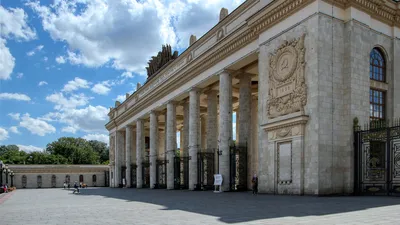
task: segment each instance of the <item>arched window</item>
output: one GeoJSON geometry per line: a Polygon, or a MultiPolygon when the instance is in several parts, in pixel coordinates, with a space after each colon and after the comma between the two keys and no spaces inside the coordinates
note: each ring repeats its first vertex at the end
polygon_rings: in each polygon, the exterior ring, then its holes
{"type": "Polygon", "coordinates": [[[386,80],[386,64],[385,60],[384,55],[380,49],[379,48],[375,48],[371,51],[370,56],[370,79],[378,81],[385,82],[386,80]]]}
{"type": "Polygon", "coordinates": [[[37,177],[37,187],[40,188],[42,187],[42,177],[43,176],[39,175],[37,177]]]}
{"type": "Polygon", "coordinates": [[[68,175],[66,175],[65,181],[68,185],[70,182],[70,176],[68,175]]]}
{"type": "Polygon", "coordinates": [[[23,175],[22,178],[22,187],[25,188],[26,188],[27,183],[27,179],[26,175],[23,175]]]}
{"type": "Polygon", "coordinates": [[[97,176],[95,175],[92,176],[92,181],[95,182],[97,181],[97,176]]]}
{"type": "Polygon", "coordinates": [[[54,175],[52,175],[51,182],[53,188],[57,187],[56,186],[56,176],[54,175]]]}
{"type": "Polygon", "coordinates": [[[83,175],[80,175],[79,178],[79,182],[82,182],[83,184],[84,180],[83,175]]]}
{"type": "MultiPolygon", "coordinates": [[[[386,95],[386,91],[375,87],[376,86],[371,86],[369,95],[370,99],[370,121],[381,120],[385,120],[385,111],[386,95]]],[[[378,48],[374,48],[370,54],[370,79],[375,81],[382,82],[386,82],[386,63],[384,55],[382,51],[378,48]]]]}

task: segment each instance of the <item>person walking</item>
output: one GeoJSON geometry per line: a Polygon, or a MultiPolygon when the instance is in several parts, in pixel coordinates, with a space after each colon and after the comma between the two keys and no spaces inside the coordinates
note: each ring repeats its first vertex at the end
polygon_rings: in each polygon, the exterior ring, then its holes
{"type": "Polygon", "coordinates": [[[74,187],[74,189],[73,194],[78,193],[80,193],[79,188],[79,186],[75,180],[74,187]]]}
{"type": "Polygon", "coordinates": [[[66,189],[67,185],[65,181],[63,184],[63,188],[66,189]]]}
{"type": "Polygon", "coordinates": [[[257,195],[258,193],[258,178],[256,174],[255,173],[252,179],[252,191],[253,195],[257,195]]]}

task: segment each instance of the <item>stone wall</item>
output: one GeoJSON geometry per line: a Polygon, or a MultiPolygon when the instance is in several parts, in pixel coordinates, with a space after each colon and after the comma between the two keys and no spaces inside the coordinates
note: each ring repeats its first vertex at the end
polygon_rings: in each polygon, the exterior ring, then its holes
{"type": "MultiPolygon", "coordinates": [[[[77,165],[9,165],[10,169],[15,172],[13,183],[17,188],[24,188],[23,181],[23,176],[26,176],[26,184],[25,188],[38,188],[39,186],[42,188],[53,188],[52,178],[54,174],[56,178],[55,187],[58,188],[62,188],[67,175],[69,175],[71,188],[76,180],[79,184],[79,179],[80,175],[83,175],[83,183],[90,187],[96,186],[97,187],[103,187],[109,185],[105,183],[106,181],[106,173],[109,173],[109,167],[104,165],[87,165],[83,166],[77,165]],[[38,176],[41,176],[41,185],[39,185],[38,180],[38,176]],[[96,182],[93,182],[93,175],[96,175],[96,182]]],[[[9,185],[11,185],[11,181],[9,179],[9,185]]]]}

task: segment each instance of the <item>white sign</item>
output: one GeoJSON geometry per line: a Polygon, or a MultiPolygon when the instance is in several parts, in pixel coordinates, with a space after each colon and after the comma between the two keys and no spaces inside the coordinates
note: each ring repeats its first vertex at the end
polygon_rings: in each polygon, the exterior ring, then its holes
{"type": "Polygon", "coordinates": [[[223,179],[221,174],[215,174],[214,177],[214,185],[218,185],[218,186],[222,185],[222,183],[223,179]]]}

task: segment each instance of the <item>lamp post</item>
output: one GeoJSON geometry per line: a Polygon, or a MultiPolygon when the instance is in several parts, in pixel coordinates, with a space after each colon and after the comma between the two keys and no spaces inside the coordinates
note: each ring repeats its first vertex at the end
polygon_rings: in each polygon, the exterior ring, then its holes
{"type": "Polygon", "coordinates": [[[14,173],[12,170],[10,174],[11,180],[11,186],[9,187],[13,187],[13,181],[14,173]]]}
{"type": "Polygon", "coordinates": [[[10,169],[8,169],[8,165],[6,165],[5,169],[6,179],[6,183],[8,186],[8,175],[10,171],[10,169]]]}

